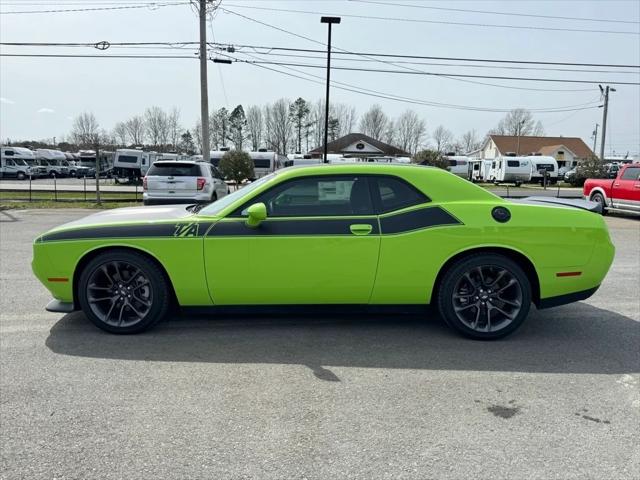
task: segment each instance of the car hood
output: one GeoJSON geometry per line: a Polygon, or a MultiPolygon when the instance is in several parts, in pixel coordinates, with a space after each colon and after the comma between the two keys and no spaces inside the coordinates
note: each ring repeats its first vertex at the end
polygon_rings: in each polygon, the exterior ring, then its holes
{"type": "Polygon", "coordinates": [[[85,217],[59,226],[54,229],[55,230],[93,226],[133,223],[153,223],[157,222],[177,220],[193,216],[187,209],[187,205],[170,205],[166,206],[152,206],[120,208],[104,210],[85,217]]]}

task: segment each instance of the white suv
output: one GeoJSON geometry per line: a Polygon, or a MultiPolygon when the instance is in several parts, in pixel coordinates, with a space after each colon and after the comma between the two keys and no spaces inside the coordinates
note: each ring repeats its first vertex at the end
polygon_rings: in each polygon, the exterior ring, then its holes
{"type": "Polygon", "coordinates": [[[174,160],[164,161],[160,160],[153,163],[143,180],[143,201],[145,205],[188,203],[209,203],[221,198],[229,193],[229,189],[218,170],[209,163],[198,161],[178,161],[174,160]]]}

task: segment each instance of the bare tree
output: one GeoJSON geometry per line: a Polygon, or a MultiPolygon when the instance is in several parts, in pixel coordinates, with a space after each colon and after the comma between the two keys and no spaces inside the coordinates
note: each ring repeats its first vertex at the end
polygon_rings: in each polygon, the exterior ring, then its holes
{"type": "Polygon", "coordinates": [[[244,144],[248,137],[246,116],[242,105],[237,105],[231,113],[229,117],[229,138],[234,144],[235,150],[242,150],[244,144]]]}
{"type": "Polygon", "coordinates": [[[481,146],[482,142],[479,138],[475,128],[464,133],[458,142],[461,152],[466,154],[473,151],[478,150],[481,146]]]}
{"type": "Polygon", "coordinates": [[[388,144],[392,145],[396,145],[396,126],[394,121],[391,118],[388,122],[384,132],[383,141],[388,144]]]}
{"type": "Polygon", "coordinates": [[[526,109],[518,108],[512,110],[501,119],[497,126],[489,132],[490,134],[501,135],[519,136],[538,135],[544,134],[544,130],[541,122],[539,121],[536,123],[531,112],[526,109]]]}
{"type": "Polygon", "coordinates": [[[180,124],[180,109],[174,106],[169,114],[167,119],[168,125],[169,142],[172,146],[176,150],[181,139],[182,130],[182,126],[180,124]]]}
{"type": "Polygon", "coordinates": [[[257,106],[249,106],[246,113],[247,128],[251,142],[253,151],[256,151],[260,148],[264,129],[264,119],[261,108],[257,106]]]}
{"type": "Polygon", "coordinates": [[[145,123],[146,131],[149,137],[150,142],[155,146],[163,146],[167,143],[169,135],[169,122],[167,114],[158,106],[154,106],[146,109],[145,114],[145,123]]]}
{"type": "Polygon", "coordinates": [[[353,132],[357,117],[355,108],[349,105],[341,103],[330,104],[330,117],[337,119],[339,127],[337,133],[338,138],[353,132]]]}
{"type": "Polygon", "coordinates": [[[412,154],[415,154],[422,143],[424,139],[426,131],[426,125],[424,120],[419,118],[417,114],[411,110],[407,110],[396,120],[396,145],[403,150],[412,154]]]}
{"type": "Polygon", "coordinates": [[[201,153],[202,153],[201,148],[202,150],[202,129],[200,120],[198,120],[198,121],[194,127],[191,131],[194,142],[195,145],[197,150],[201,153]]]}
{"type": "Polygon", "coordinates": [[[145,122],[143,116],[137,115],[130,119],[125,122],[125,126],[129,137],[133,145],[141,145],[144,143],[145,131],[145,122]]]}
{"type": "Polygon", "coordinates": [[[453,138],[453,134],[447,129],[444,126],[440,125],[433,131],[432,138],[435,144],[435,149],[437,152],[444,153],[451,147],[453,138]]]}
{"type": "Polygon", "coordinates": [[[377,140],[382,140],[386,131],[389,120],[387,116],[383,111],[381,105],[375,104],[363,115],[360,121],[360,132],[377,140]]]}
{"type": "Polygon", "coordinates": [[[127,145],[128,134],[125,122],[118,122],[114,127],[112,132],[113,136],[116,140],[116,143],[123,146],[127,145]]]}
{"type": "Polygon", "coordinates": [[[216,145],[218,149],[222,147],[226,147],[226,143],[230,135],[230,112],[224,107],[221,108],[210,115],[210,141],[211,145],[216,145]]]}
{"type": "Polygon", "coordinates": [[[93,113],[89,112],[83,112],[74,119],[71,133],[71,137],[74,143],[82,147],[93,148],[99,143],[101,134],[99,125],[93,113]]]}
{"type": "Polygon", "coordinates": [[[266,138],[268,144],[277,152],[286,155],[292,135],[292,122],[289,113],[291,101],[283,98],[278,100],[271,105],[265,108],[266,138]]]}

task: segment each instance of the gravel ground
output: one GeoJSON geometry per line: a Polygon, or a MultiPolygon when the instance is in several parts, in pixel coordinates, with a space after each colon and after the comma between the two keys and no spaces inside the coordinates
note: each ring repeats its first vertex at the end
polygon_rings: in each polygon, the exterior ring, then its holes
{"type": "Polygon", "coordinates": [[[640,221],[626,217],[606,217],[617,251],[615,262],[601,289],[588,301],[533,313],[523,328],[503,342],[474,342],[457,337],[436,319],[396,315],[228,317],[185,316],[168,320],[149,333],[136,336],[113,336],[93,328],[80,312],[64,316],[43,311],[49,295],[30,273],[31,239],[48,228],[88,214],[81,210],[0,211],[0,394],[1,452],[0,479],[274,479],[278,478],[437,479],[636,479],[640,477],[640,301],[640,221]]]}

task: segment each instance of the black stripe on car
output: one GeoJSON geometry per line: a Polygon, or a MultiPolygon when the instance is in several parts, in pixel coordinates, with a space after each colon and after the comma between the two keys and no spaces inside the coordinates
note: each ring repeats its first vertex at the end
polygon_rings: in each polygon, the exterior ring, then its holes
{"type": "Polygon", "coordinates": [[[108,226],[82,228],[75,230],[69,230],[49,233],[40,238],[39,242],[67,240],[79,240],[109,238],[133,238],[156,237],[176,237],[183,238],[204,236],[212,223],[210,222],[177,222],[179,223],[108,226]]]}
{"type": "Polygon", "coordinates": [[[266,220],[260,223],[258,227],[253,228],[247,226],[244,220],[221,221],[215,224],[207,233],[208,237],[227,236],[269,236],[324,235],[353,235],[350,229],[352,225],[368,224],[372,226],[371,234],[379,234],[377,217],[364,218],[326,219],[312,219],[266,220]]]}
{"type": "Polygon", "coordinates": [[[395,234],[439,226],[463,224],[459,220],[441,207],[430,207],[396,214],[381,216],[380,218],[381,234],[395,234]]]}

